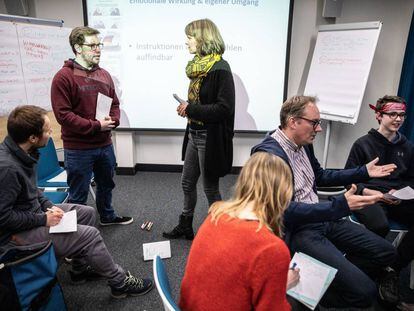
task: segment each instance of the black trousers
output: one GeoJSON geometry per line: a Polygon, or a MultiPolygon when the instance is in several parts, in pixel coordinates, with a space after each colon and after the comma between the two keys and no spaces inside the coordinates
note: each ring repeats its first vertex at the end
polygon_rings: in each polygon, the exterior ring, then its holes
{"type": "Polygon", "coordinates": [[[390,231],[388,218],[400,223],[409,226],[409,230],[397,248],[398,256],[396,263],[392,265],[395,270],[399,271],[410,263],[414,258],[414,200],[409,200],[407,201],[403,201],[397,205],[388,205],[384,203],[378,203],[354,212],[355,215],[360,223],[364,224],[366,228],[383,237],[385,237],[390,231]]]}
{"type": "Polygon", "coordinates": [[[321,300],[321,304],[326,307],[349,308],[366,308],[371,306],[377,298],[377,288],[373,280],[378,276],[381,270],[394,262],[396,255],[395,249],[389,242],[359,225],[352,223],[347,220],[339,220],[329,222],[305,225],[291,236],[290,246],[291,252],[303,252],[339,270],[332,283],[321,300]]]}

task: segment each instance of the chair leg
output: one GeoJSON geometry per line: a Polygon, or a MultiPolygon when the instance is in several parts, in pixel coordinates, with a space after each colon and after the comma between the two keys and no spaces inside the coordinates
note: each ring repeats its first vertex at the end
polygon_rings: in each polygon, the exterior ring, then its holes
{"type": "Polygon", "coordinates": [[[95,193],[91,184],[89,186],[90,195],[91,194],[94,201],[96,202],[96,197],[95,193]]]}
{"type": "Polygon", "coordinates": [[[397,236],[392,243],[395,248],[397,248],[404,236],[405,236],[406,232],[407,231],[400,231],[397,236]]]}
{"type": "Polygon", "coordinates": [[[412,260],[410,266],[411,266],[410,271],[411,269],[410,274],[410,286],[409,286],[411,290],[414,290],[414,260],[412,260]]]}

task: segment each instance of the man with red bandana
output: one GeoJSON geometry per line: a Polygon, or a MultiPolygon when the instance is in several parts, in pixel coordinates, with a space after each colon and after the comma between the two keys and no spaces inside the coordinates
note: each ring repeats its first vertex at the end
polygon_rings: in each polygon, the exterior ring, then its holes
{"type": "MultiPolygon", "coordinates": [[[[378,100],[375,106],[369,105],[374,110],[379,126],[377,130],[371,129],[368,134],[360,138],[353,144],[345,168],[353,168],[379,157],[378,165],[386,163],[394,163],[398,167],[388,176],[377,178],[372,178],[365,182],[358,184],[357,193],[365,195],[392,193],[407,186],[414,188],[414,146],[405,136],[398,132],[406,117],[406,103],[402,97],[386,95],[378,100]]],[[[389,230],[388,218],[407,225],[410,229],[398,246],[398,259],[394,265],[388,269],[388,275],[380,285],[380,293],[384,301],[395,303],[399,301],[398,286],[398,274],[414,257],[414,200],[391,200],[383,197],[380,202],[354,212],[359,221],[368,229],[384,237],[388,234],[389,230]]]]}

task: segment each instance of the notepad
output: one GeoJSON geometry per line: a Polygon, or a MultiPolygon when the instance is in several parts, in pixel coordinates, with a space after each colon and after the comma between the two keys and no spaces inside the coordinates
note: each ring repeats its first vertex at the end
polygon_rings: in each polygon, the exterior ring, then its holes
{"type": "Polygon", "coordinates": [[[312,310],[314,310],[322,297],[333,280],[338,270],[329,266],[303,253],[297,252],[291,260],[291,266],[296,262],[296,267],[300,269],[300,280],[296,286],[287,291],[286,293],[296,299],[312,310]]]}
{"type": "Polygon", "coordinates": [[[104,117],[109,117],[110,113],[110,111],[113,99],[103,94],[99,93],[98,93],[95,119],[98,120],[102,120],[106,118],[104,117]]]}
{"type": "Polygon", "coordinates": [[[414,189],[413,189],[409,186],[408,186],[396,191],[392,194],[386,193],[385,195],[384,193],[384,198],[394,200],[410,200],[414,199],[414,189]]]}
{"type": "Polygon", "coordinates": [[[58,224],[54,226],[50,226],[49,233],[59,233],[76,232],[77,230],[77,215],[76,210],[71,210],[73,211],[66,212],[58,224]]]}

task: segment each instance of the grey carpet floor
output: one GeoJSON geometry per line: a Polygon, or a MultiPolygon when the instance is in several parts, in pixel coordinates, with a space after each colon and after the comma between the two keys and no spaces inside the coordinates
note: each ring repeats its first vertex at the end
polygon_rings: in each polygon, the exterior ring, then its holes
{"type": "MultiPolygon", "coordinates": [[[[139,172],[134,176],[115,176],[116,187],[113,192],[113,201],[116,212],[121,215],[134,216],[134,221],[131,225],[104,227],[97,225],[101,232],[108,248],[116,262],[134,275],[152,278],[152,261],[144,262],[142,244],[145,243],[166,240],[162,236],[163,231],[171,230],[177,223],[182,207],[183,196],[180,181],[181,173],[139,172]],[[142,231],[139,226],[146,220],[151,220],[154,224],[151,231],[142,231]]],[[[70,267],[63,263],[59,270],[59,279],[61,283],[69,310],[162,310],[162,304],[156,289],[144,296],[127,298],[118,300],[111,298],[109,288],[104,281],[89,282],[84,284],[76,285],[71,284],[67,271],[70,267]]],[[[184,273],[186,260],[192,241],[182,240],[171,240],[171,246],[172,258],[164,260],[169,277],[173,295],[178,298],[180,283],[184,273]]],[[[200,184],[198,190],[198,198],[194,221],[194,228],[198,228],[206,217],[208,208],[208,204],[200,184]]],[[[236,179],[236,175],[230,175],[220,180],[220,189],[224,198],[228,198],[232,187],[236,179]]],[[[94,202],[89,198],[90,205],[94,207],[94,202]]]]}
{"type": "MultiPolygon", "coordinates": [[[[139,172],[134,176],[115,176],[116,187],[113,192],[113,201],[116,212],[120,215],[133,216],[135,221],[130,225],[123,226],[101,227],[97,225],[101,232],[105,242],[115,261],[134,275],[152,278],[152,261],[144,262],[142,244],[145,243],[165,240],[162,236],[162,232],[173,228],[178,223],[178,216],[181,212],[183,196],[180,181],[181,173],[139,172]],[[140,229],[140,225],[147,220],[153,221],[154,225],[151,231],[144,231],[140,229]]],[[[149,310],[164,310],[156,289],[144,296],[127,298],[118,300],[111,298],[109,288],[104,281],[98,281],[77,285],[71,284],[67,271],[70,267],[66,264],[61,264],[58,274],[69,310],[149,310]]],[[[174,297],[178,298],[180,285],[184,272],[187,257],[191,244],[188,240],[171,240],[171,246],[172,258],[164,260],[169,277],[170,283],[174,297]]],[[[198,229],[207,214],[208,204],[200,184],[198,190],[198,201],[194,221],[194,228],[198,229]]],[[[230,196],[237,176],[229,175],[220,180],[220,187],[224,200],[230,196]]],[[[406,301],[414,302],[414,292],[408,288],[408,268],[402,273],[401,288],[406,301]]],[[[94,202],[89,198],[89,204],[94,206],[94,202]]],[[[376,310],[384,310],[377,305],[376,310]]]]}

